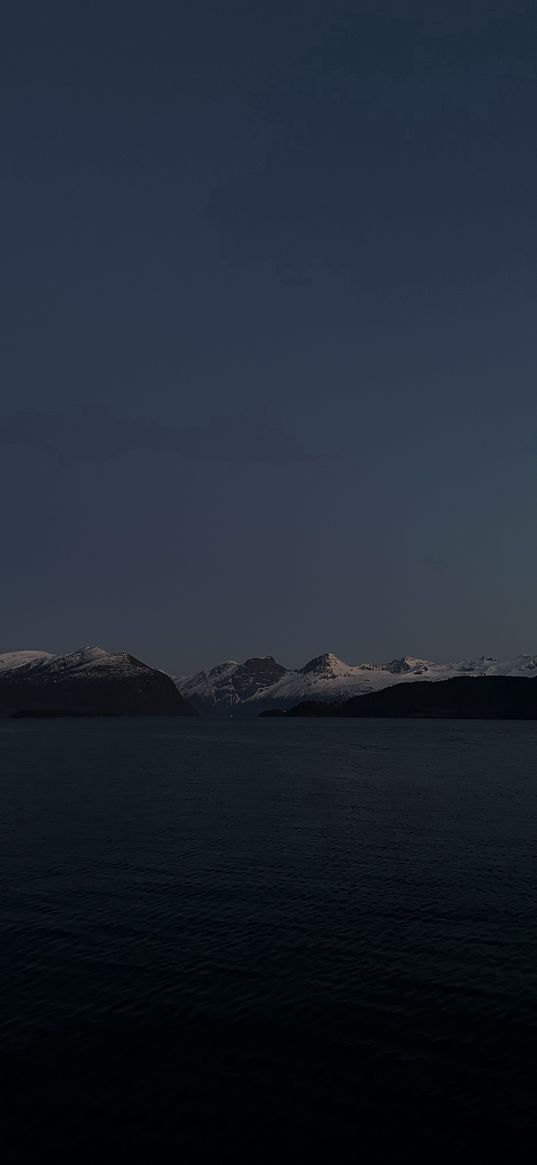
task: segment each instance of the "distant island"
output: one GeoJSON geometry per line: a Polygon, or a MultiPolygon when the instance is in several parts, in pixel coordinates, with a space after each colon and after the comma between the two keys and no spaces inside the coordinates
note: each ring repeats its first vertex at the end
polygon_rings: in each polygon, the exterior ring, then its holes
{"type": "Polygon", "coordinates": [[[537,719],[537,679],[503,676],[461,677],[440,681],[426,681],[396,684],[392,687],[339,702],[304,701],[288,710],[266,710],[259,715],[264,718],[279,716],[294,718],[365,718],[369,717],[400,718],[507,719],[537,719]]]}

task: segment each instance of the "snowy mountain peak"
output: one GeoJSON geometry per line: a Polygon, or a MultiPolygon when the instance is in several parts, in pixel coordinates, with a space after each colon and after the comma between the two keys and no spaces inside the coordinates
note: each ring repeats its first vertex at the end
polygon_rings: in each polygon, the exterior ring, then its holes
{"type": "Polygon", "coordinates": [[[0,671],[11,671],[34,665],[53,658],[51,653],[41,650],[21,650],[1,653],[0,654],[0,671]]]}
{"type": "MultiPolygon", "coordinates": [[[[250,657],[245,660],[243,664],[238,666],[247,667],[263,665],[271,665],[276,663],[275,658],[271,655],[268,655],[260,657],[250,657]]],[[[279,667],[280,665],[275,665],[279,667]]]]}
{"type": "Polygon", "coordinates": [[[238,666],[233,675],[233,686],[240,700],[257,696],[276,683],[287,673],[286,669],[271,656],[253,657],[248,659],[242,664],[238,666]]]}
{"type": "Polygon", "coordinates": [[[393,674],[407,673],[411,672],[415,674],[422,674],[435,666],[430,661],[409,656],[406,656],[399,659],[392,660],[386,665],[388,670],[393,674]]]}
{"type": "Polygon", "coordinates": [[[350,665],[339,659],[335,654],[328,652],[313,658],[300,670],[303,675],[315,675],[323,678],[330,679],[342,677],[352,676],[355,669],[350,665]]]}
{"type": "Polygon", "coordinates": [[[93,662],[99,659],[108,658],[112,654],[98,646],[88,645],[73,652],[67,654],[61,658],[68,660],[73,664],[81,664],[93,662]]]}
{"type": "Polygon", "coordinates": [[[238,667],[240,666],[239,661],[235,660],[227,660],[221,664],[215,665],[208,673],[204,672],[198,674],[207,675],[207,674],[212,678],[226,676],[238,667]]]}

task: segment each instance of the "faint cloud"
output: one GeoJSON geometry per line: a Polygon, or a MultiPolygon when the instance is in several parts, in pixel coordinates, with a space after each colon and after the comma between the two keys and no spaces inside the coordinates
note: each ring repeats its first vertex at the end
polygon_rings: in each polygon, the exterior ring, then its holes
{"type": "Polygon", "coordinates": [[[229,416],[214,417],[202,423],[183,425],[166,424],[149,418],[120,416],[100,408],[88,408],[70,414],[32,409],[22,410],[7,416],[0,423],[0,444],[37,451],[63,463],[104,463],[134,452],[159,454],[186,461],[237,464],[261,463],[279,465],[312,459],[296,437],[288,431],[276,416],[229,416]]]}

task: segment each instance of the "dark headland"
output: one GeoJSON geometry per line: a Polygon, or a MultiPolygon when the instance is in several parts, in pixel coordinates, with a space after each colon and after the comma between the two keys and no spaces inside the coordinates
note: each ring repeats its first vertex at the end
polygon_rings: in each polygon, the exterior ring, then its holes
{"type": "Polygon", "coordinates": [[[425,681],[400,683],[380,691],[359,696],[337,703],[310,701],[300,703],[286,712],[267,711],[260,714],[264,717],[278,716],[299,717],[356,717],[495,719],[537,719],[537,678],[529,678],[498,676],[494,677],[463,677],[433,682],[425,681]]]}
{"type": "Polygon", "coordinates": [[[3,669],[0,673],[0,716],[21,719],[50,718],[80,716],[86,717],[113,716],[197,716],[198,712],[179,692],[170,676],[125,653],[110,653],[98,648],[87,648],[64,656],[53,656],[32,660],[27,665],[3,669]]]}

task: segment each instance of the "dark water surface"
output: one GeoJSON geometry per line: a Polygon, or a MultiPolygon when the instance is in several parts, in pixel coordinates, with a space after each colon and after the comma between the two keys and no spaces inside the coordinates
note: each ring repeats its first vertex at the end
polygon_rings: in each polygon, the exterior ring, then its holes
{"type": "Polygon", "coordinates": [[[311,721],[202,722],[138,721],[0,723],[0,802],[1,868],[0,1025],[4,1144],[13,1143],[10,1159],[41,1160],[48,1152],[75,1161],[94,1152],[111,1161],[132,1157],[137,1148],[153,1160],[309,1160],[316,1148],[324,1160],[410,1160],[447,1154],[475,1160],[495,1147],[509,1160],[531,1160],[535,1146],[537,998],[536,834],[537,725],[530,723],[311,721]]]}

